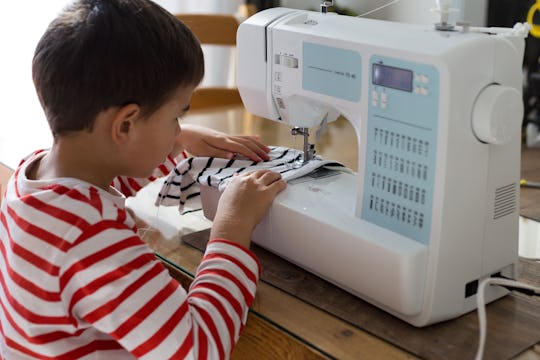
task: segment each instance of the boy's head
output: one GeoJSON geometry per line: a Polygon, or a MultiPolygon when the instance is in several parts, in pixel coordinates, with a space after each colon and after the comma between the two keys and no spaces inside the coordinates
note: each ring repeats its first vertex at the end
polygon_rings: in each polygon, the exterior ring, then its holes
{"type": "Polygon", "coordinates": [[[197,85],[204,75],[203,54],[199,43],[189,29],[172,15],[150,0],[76,0],[67,7],[49,26],[36,47],[33,62],[33,81],[54,137],[75,131],[90,130],[97,115],[108,108],[134,103],[140,106],[143,116],[148,116],[160,107],[179,86],[197,85]]]}

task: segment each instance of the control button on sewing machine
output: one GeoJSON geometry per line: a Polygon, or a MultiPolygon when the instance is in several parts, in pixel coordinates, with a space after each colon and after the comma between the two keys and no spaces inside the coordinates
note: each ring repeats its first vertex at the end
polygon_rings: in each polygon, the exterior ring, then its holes
{"type": "Polygon", "coordinates": [[[380,108],[382,109],[386,109],[387,105],[387,103],[385,102],[381,102],[380,104],[380,108]]]}
{"type": "Polygon", "coordinates": [[[294,57],[290,56],[282,55],[281,58],[281,64],[285,66],[285,67],[294,68],[298,68],[298,59],[294,57]]]}
{"type": "Polygon", "coordinates": [[[421,95],[429,95],[429,91],[426,87],[422,86],[415,86],[414,91],[414,93],[421,95]]]}
{"type": "Polygon", "coordinates": [[[382,92],[381,95],[381,102],[385,102],[386,103],[388,99],[387,94],[388,93],[382,92]]]}
{"type": "Polygon", "coordinates": [[[377,91],[373,90],[372,91],[371,96],[372,94],[372,100],[371,102],[372,106],[377,107],[379,102],[378,103],[379,97],[379,93],[377,91]]]}
{"type": "Polygon", "coordinates": [[[426,84],[429,83],[429,78],[425,75],[421,74],[419,75],[420,81],[421,82],[426,84]]]}

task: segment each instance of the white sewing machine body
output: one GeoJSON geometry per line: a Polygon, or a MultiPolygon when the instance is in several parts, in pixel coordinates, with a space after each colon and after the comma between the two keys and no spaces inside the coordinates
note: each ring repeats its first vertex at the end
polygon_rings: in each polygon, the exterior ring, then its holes
{"type": "MultiPolygon", "coordinates": [[[[290,184],[275,200],[269,212],[254,234],[253,241],[417,327],[458,316],[476,308],[476,286],[479,280],[497,273],[514,277],[517,263],[521,116],[521,67],[524,43],[523,38],[453,31],[437,31],[431,27],[280,8],[274,8],[256,14],[241,24],[237,37],[238,61],[238,84],[245,106],[251,113],[293,126],[310,127],[319,125],[322,120],[332,121],[340,114],[350,121],[357,134],[359,157],[358,174],[341,173],[336,176],[290,184]]],[[[202,193],[205,212],[211,219],[217,196],[208,189],[202,193]]],[[[489,302],[507,293],[499,287],[489,287],[485,295],[489,302]]]]}

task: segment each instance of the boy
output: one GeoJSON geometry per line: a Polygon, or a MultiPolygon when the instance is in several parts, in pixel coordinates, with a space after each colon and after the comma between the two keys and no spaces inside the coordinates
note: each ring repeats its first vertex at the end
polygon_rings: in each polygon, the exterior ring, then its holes
{"type": "Polygon", "coordinates": [[[79,359],[105,359],[228,358],[245,324],[248,309],[254,296],[260,268],[257,260],[248,249],[252,230],[261,219],[277,193],[286,186],[278,173],[262,171],[237,176],[222,195],[211,231],[211,240],[189,293],[185,292],[137,235],[134,221],[125,209],[123,196],[136,192],[145,182],[167,174],[174,165],[174,157],[184,149],[197,155],[229,157],[238,152],[256,161],[267,158],[268,149],[253,137],[236,137],[194,127],[180,130],[177,119],[187,111],[192,92],[203,76],[203,59],[199,43],[185,26],[157,5],[147,0],[78,0],[65,9],[48,28],[37,46],[33,62],[34,83],[54,138],[51,150],[35,152],[21,164],[10,181],[0,213],[0,358],[79,359]]]}

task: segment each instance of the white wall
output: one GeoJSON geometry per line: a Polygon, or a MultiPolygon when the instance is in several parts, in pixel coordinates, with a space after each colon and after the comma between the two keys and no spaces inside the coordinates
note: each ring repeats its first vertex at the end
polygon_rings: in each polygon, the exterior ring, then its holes
{"type": "MultiPolygon", "coordinates": [[[[52,137],[36,94],[31,77],[31,63],[35,47],[47,26],[70,0],[27,0],[25,1],[3,1],[0,15],[0,161],[11,167],[16,167],[21,159],[35,150],[52,146],[52,137]]],[[[243,0],[155,0],[169,11],[234,13],[243,0]]],[[[224,56],[207,56],[207,76],[204,81],[209,84],[230,83],[235,76],[230,70],[232,63],[230,51],[224,56]]],[[[223,51],[223,49],[214,49],[213,51],[223,51]]]]}
{"type": "MultiPolygon", "coordinates": [[[[202,47],[205,57],[205,76],[202,82],[201,86],[235,86],[236,81],[235,64],[235,53],[229,48],[221,46],[206,45],[202,47]]],[[[243,0],[153,0],[172,13],[203,13],[234,14],[238,11],[238,6],[246,2],[243,0]]]]}
{"type": "Polygon", "coordinates": [[[0,14],[0,42],[1,46],[0,71],[0,161],[11,167],[17,166],[21,159],[35,150],[42,148],[50,147],[52,139],[48,125],[36,95],[31,76],[31,66],[34,50],[37,43],[50,22],[65,5],[67,0],[36,1],[6,1],[2,3],[2,10],[0,14]]]}
{"type": "MultiPolygon", "coordinates": [[[[388,20],[422,24],[430,24],[438,21],[437,15],[429,10],[435,7],[435,0],[400,0],[400,1],[376,12],[366,17],[388,20]]],[[[450,20],[459,21],[467,21],[476,26],[484,26],[486,21],[487,3],[488,0],[452,0],[452,7],[461,9],[459,13],[454,15],[450,20]]],[[[362,14],[392,2],[392,0],[335,0],[335,3],[341,7],[346,7],[362,14]]],[[[294,8],[319,10],[320,0],[281,0],[282,6],[294,8]]]]}
{"type": "Polygon", "coordinates": [[[460,6],[463,10],[462,12],[463,16],[463,20],[469,22],[475,26],[486,26],[487,20],[488,0],[461,0],[461,6],[460,6]]]}
{"type": "MultiPolygon", "coordinates": [[[[435,0],[401,0],[401,1],[382,10],[377,16],[377,18],[414,23],[424,24],[428,24],[441,21],[437,13],[431,11],[435,6],[435,0]]],[[[457,8],[459,12],[452,14],[450,18],[450,22],[465,21],[470,23],[475,26],[484,26],[486,22],[487,10],[487,0],[452,0],[452,8],[457,8]]]]}

